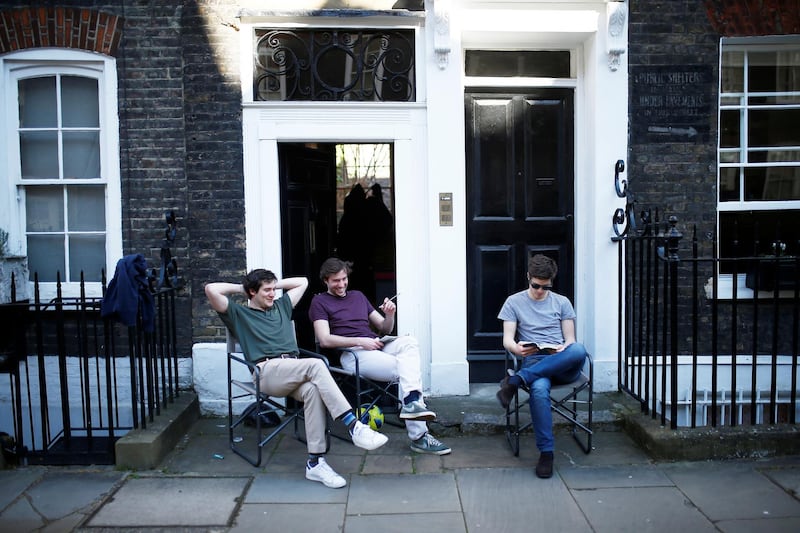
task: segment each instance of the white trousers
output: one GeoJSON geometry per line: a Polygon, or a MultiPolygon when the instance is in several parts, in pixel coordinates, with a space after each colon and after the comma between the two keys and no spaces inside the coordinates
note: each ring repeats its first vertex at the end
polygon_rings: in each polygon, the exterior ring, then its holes
{"type": "MultiPolygon", "coordinates": [[[[422,394],[421,365],[418,341],[413,336],[401,336],[396,339],[384,345],[383,350],[363,350],[356,347],[349,348],[343,352],[340,360],[343,368],[350,372],[355,372],[355,357],[358,357],[359,369],[362,376],[382,382],[398,381],[399,387],[399,396],[402,400],[410,391],[418,391],[422,394]]],[[[427,433],[427,424],[423,421],[405,420],[409,439],[415,440],[427,433]]]]}

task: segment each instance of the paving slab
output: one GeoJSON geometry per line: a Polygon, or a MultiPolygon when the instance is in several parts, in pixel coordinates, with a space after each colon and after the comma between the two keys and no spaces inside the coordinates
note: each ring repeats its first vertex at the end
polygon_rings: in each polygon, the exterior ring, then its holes
{"type": "Polygon", "coordinates": [[[439,474],[399,475],[388,475],[382,474],[353,476],[351,479],[347,515],[377,515],[397,513],[407,514],[461,512],[461,504],[453,472],[439,474]]]}
{"type": "Polygon", "coordinates": [[[24,468],[20,468],[0,470],[0,516],[2,516],[2,511],[18,498],[28,487],[43,477],[46,473],[46,469],[42,467],[28,467],[24,468]]]}
{"type": "Polygon", "coordinates": [[[292,474],[288,473],[262,474],[256,475],[245,496],[244,503],[249,504],[257,503],[302,504],[324,504],[339,503],[343,504],[347,502],[349,486],[336,489],[329,488],[320,483],[306,480],[304,472],[292,474]]]}
{"type": "Polygon", "coordinates": [[[581,490],[603,488],[650,487],[659,486],[673,486],[673,482],[657,467],[650,465],[613,465],[615,466],[585,467],[563,467],[558,469],[558,474],[570,490],[581,490]]]}
{"type": "Polygon", "coordinates": [[[781,469],[773,468],[761,470],[764,474],[788,493],[796,498],[800,498],[800,467],[796,467],[792,468],[785,468],[781,469]]]}
{"type": "Polygon", "coordinates": [[[770,480],[767,476],[755,469],[752,462],[716,462],[699,464],[689,463],[682,463],[663,469],[679,489],[713,521],[728,519],[754,519],[768,517],[800,517],[800,502],[770,480]]]}
{"type": "Polygon", "coordinates": [[[595,533],[639,533],[673,531],[679,531],[697,533],[718,531],[713,524],[675,487],[635,487],[633,488],[620,488],[581,490],[573,491],[572,495],[590,523],[595,533]]]}
{"type": "Polygon", "coordinates": [[[513,532],[526,531],[591,532],[592,528],[570,495],[565,485],[557,475],[547,480],[536,478],[532,470],[514,469],[469,469],[457,471],[458,486],[466,524],[469,531],[513,532]]]}
{"type": "Polygon", "coordinates": [[[346,533],[373,533],[377,532],[386,533],[432,532],[439,533],[464,533],[468,532],[461,513],[436,513],[367,515],[347,516],[346,533]]]}
{"type": "Polygon", "coordinates": [[[124,474],[117,472],[50,471],[27,491],[28,500],[33,509],[43,517],[46,522],[56,521],[75,513],[88,513],[99,499],[110,493],[119,482],[124,478],[124,474]]]}
{"type": "MultiPolygon", "coordinates": [[[[312,511],[307,504],[246,504],[242,506],[233,526],[229,529],[230,533],[268,531],[295,532],[313,531],[315,533],[340,533],[344,530],[345,510],[346,504],[315,504],[312,511]]],[[[352,530],[348,525],[348,533],[352,530]]]]}
{"type": "Polygon", "coordinates": [[[800,529],[800,518],[778,518],[774,519],[744,520],[724,520],[716,523],[717,528],[724,533],[744,533],[763,532],[776,533],[797,533],[800,529]]]}
{"type": "Polygon", "coordinates": [[[188,476],[186,477],[144,477],[127,479],[125,483],[101,509],[89,520],[88,525],[92,527],[130,527],[227,526],[231,521],[245,487],[251,482],[249,478],[200,477],[188,476]]]}
{"type": "Polygon", "coordinates": [[[2,531],[17,532],[25,532],[38,530],[45,525],[45,520],[43,516],[39,514],[27,499],[22,498],[17,500],[6,508],[0,517],[0,523],[2,531]]]}

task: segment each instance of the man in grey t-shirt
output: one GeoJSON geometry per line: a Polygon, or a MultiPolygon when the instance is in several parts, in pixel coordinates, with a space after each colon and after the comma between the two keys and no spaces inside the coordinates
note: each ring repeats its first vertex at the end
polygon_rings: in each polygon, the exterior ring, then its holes
{"type": "Polygon", "coordinates": [[[524,384],[531,388],[529,402],[536,440],[540,455],[536,468],[536,475],[541,478],[552,477],[554,443],[550,402],[550,385],[570,383],[578,378],[587,354],[585,347],[575,340],[575,312],[568,298],[550,291],[558,269],[555,260],[540,254],[530,257],[527,275],[529,286],[526,290],[513,294],[507,298],[497,317],[503,321],[503,347],[516,356],[523,357],[522,368],[513,376],[507,376],[501,382],[497,397],[503,407],[507,408],[518,388],[524,384]]]}

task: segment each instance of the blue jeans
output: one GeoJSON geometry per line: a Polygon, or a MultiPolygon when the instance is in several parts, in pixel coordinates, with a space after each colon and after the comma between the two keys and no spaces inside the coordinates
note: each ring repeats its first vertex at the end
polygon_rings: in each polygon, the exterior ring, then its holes
{"type": "Polygon", "coordinates": [[[529,404],[537,446],[540,452],[550,452],[554,450],[553,426],[550,402],[550,396],[551,384],[561,385],[575,381],[579,376],[587,355],[585,347],[579,343],[573,343],[561,352],[550,355],[532,355],[524,358],[521,369],[517,373],[530,388],[529,404]]]}

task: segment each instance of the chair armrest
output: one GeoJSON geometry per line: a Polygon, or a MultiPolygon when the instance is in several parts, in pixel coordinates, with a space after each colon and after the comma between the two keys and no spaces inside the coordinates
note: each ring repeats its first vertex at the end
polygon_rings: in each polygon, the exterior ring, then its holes
{"type": "Polygon", "coordinates": [[[308,358],[314,358],[322,360],[325,363],[326,367],[330,369],[330,365],[329,361],[327,357],[319,353],[308,350],[307,349],[299,348],[299,352],[301,357],[308,358]]]}

